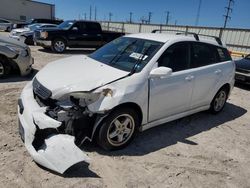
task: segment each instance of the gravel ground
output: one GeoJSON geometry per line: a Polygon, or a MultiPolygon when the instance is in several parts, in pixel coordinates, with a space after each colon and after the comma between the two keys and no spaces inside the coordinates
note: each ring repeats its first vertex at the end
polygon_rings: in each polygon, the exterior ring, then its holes
{"type": "MultiPolygon", "coordinates": [[[[62,187],[153,187],[210,187],[250,187],[250,118],[249,114],[250,106],[250,97],[249,93],[250,87],[242,86],[235,87],[223,111],[217,115],[212,115],[206,112],[199,113],[146,131],[140,134],[126,149],[114,152],[105,152],[94,144],[88,144],[83,148],[92,160],[89,166],[85,164],[78,165],[65,176],[61,176],[45,169],[37,165],[28,154],[18,134],[17,111],[17,100],[22,89],[33,76],[20,78],[18,75],[11,75],[6,79],[0,80],[0,187],[62,187]]],[[[48,63],[54,60],[76,54],[90,53],[82,50],[67,51],[66,54],[60,55],[44,51],[41,48],[32,46],[32,54],[35,59],[34,69],[39,70],[48,63]]]]}

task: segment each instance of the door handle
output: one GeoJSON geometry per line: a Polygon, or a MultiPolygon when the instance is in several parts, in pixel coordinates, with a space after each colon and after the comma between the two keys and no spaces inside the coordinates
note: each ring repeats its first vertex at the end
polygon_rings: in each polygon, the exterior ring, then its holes
{"type": "Polygon", "coordinates": [[[185,80],[190,81],[194,79],[194,76],[190,75],[186,77],[185,80]]]}
{"type": "Polygon", "coordinates": [[[218,71],[217,69],[214,73],[218,75],[219,74],[222,72],[219,68],[218,71]]]}
{"type": "Polygon", "coordinates": [[[81,34],[84,36],[88,36],[88,34],[81,34]]]}

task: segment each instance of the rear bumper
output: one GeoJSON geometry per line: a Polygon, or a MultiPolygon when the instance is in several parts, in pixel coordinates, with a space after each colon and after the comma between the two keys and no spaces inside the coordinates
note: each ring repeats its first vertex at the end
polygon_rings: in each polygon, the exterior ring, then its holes
{"type": "Polygon", "coordinates": [[[53,129],[55,130],[60,127],[62,123],[51,118],[45,114],[46,107],[40,107],[34,98],[32,89],[32,85],[30,81],[26,86],[22,92],[21,97],[18,102],[19,132],[24,143],[26,148],[34,160],[39,164],[47,168],[60,173],[64,173],[68,168],[77,163],[83,161],[88,161],[88,157],[74,144],[74,137],[69,135],[60,134],[56,134],[48,136],[44,141],[43,145],[38,148],[35,145],[35,141],[37,134],[39,130],[53,129]]]}

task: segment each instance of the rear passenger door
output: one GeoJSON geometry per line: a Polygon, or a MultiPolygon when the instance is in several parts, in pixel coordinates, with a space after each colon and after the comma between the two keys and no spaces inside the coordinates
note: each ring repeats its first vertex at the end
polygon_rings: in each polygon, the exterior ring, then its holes
{"type": "Polygon", "coordinates": [[[218,52],[223,50],[218,47],[213,45],[199,42],[193,42],[192,44],[191,63],[190,65],[193,71],[195,78],[193,93],[191,102],[190,106],[192,109],[200,107],[207,105],[209,105],[211,101],[214,96],[215,91],[219,86],[223,77],[224,71],[223,73],[224,67],[226,62],[221,62],[218,52]]]}

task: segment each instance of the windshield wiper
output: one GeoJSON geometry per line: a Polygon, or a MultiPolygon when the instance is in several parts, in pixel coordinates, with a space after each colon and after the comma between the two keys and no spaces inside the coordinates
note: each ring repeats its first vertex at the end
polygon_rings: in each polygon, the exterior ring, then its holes
{"type": "Polygon", "coordinates": [[[107,63],[110,64],[119,56],[121,56],[114,62],[117,62],[126,51],[130,46],[134,45],[137,41],[136,39],[135,41],[134,41],[126,46],[121,52],[116,54],[114,58],[112,58],[110,62],[107,63]]]}
{"type": "Polygon", "coordinates": [[[145,51],[140,58],[136,61],[134,66],[132,68],[129,75],[131,75],[135,73],[139,65],[143,62],[144,58],[150,49],[153,45],[151,44],[145,51]]]}

